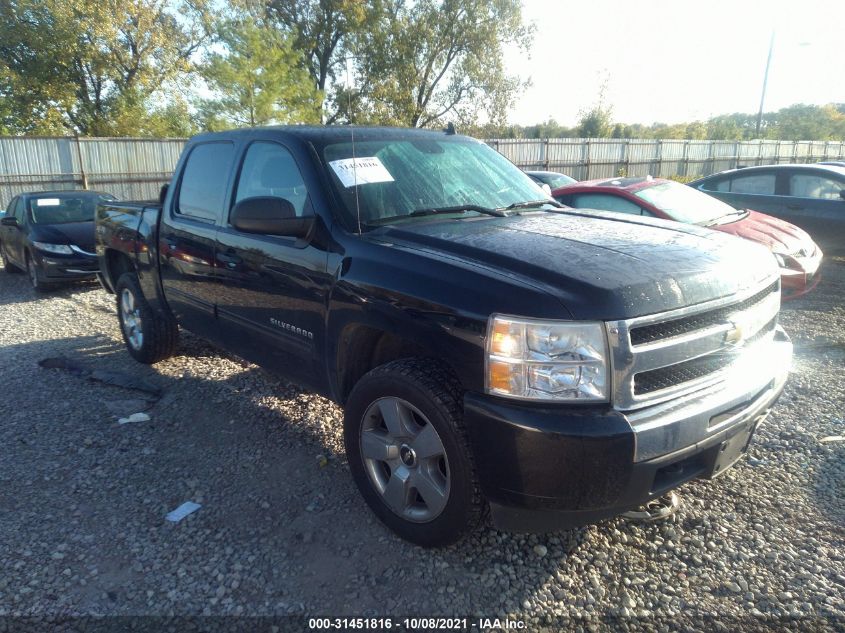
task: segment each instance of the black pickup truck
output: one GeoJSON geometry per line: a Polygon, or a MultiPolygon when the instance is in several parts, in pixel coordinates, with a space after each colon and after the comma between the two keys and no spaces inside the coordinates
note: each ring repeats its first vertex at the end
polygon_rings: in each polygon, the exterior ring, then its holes
{"type": "Polygon", "coordinates": [[[173,354],[180,326],[344,405],[346,450],[352,475],[367,503],[382,521],[407,540],[432,547],[454,541],[491,512],[495,524],[503,529],[545,531],[592,522],[637,507],[692,479],[715,477],[736,462],[783,389],[791,359],[791,343],[778,324],[780,290],[777,264],[766,249],[708,229],[633,216],[562,208],[510,162],[481,142],[454,133],[382,128],[295,126],[199,135],[188,142],[160,204],[105,202],[98,206],[96,235],[103,284],[116,294],[119,319],[129,352],[140,362],[153,363],[173,354]]]}

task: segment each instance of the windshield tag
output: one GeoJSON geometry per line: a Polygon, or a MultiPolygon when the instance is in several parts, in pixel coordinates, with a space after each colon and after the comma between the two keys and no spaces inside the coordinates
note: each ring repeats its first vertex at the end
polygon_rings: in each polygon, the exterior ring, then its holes
{"type": "Polygon", "coordinates": [[[387,182],[391,182],[395,180],[378,157],[357,157],[353,159],[342,159],[328,162],[340,180],[344,187],[348,188],[357,185],[387,182]]]}
{"type": "Polygon", "coordinates": [[[36,200],[36,205],[40,207],[41,206],[56,206],[60,205],[60,200],[57,198],[42,198],[36,200]]]}

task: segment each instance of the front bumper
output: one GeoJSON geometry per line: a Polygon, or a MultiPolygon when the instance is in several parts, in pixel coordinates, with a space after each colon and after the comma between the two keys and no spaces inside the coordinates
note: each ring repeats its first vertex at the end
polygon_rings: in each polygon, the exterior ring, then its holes
{"type": "Polygon", "coordinates": [[[39,267],[43,280],[48,282],[57,281],[95,278],[99,270],[98,257],[78,254],[66,255],[49,254],[38,252],[35,256],[35,260],[39,267]]]}
{"type": "Polygon", "coordinates": [[[808,293],[816,287],[822,278],[819,270],[823,257],[823,252],[817,247],[811,256],[803,258],[794,258],[797,269],[781,269],[782,300],[788,300],[795,299],[808,293]]]}
{"type": "Polygon", "coordinates": [[[465,421],[468,429],[482,489],[490,503],[496,527],[514,531],[551,531],[594,522],[633,509],[694,478],[712,478],[731,466],[725,457],[744,452],[755,428],[763,421],[785,386],[793,348],[786,334],[779,328],[774,340],[757,370],[737,372],[730,380],[682,398],[632,412],[620,412],[606,406],[558,406],[529,404],[473,393],[465,395],[465,421]]]}

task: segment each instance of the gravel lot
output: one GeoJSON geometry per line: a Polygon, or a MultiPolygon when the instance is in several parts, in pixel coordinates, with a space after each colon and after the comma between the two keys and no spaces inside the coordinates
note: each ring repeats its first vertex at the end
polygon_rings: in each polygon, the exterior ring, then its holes
{"type": "Polygon", "coordinates": [[[842,629],[845,620],[845,441],[819,442],[826,436],[845,435],[845,259],[826,261],[823,281],[813,295],[786,305],[781,320],[797,345],[794,367],[785,395],[757,436],[749,457],[716,482],[694,482],[681,488],[682,507],[670,521],[642,525],[618,519],[574,531],[540,536],[507,535],[489,528],[448,549],[428,552],[395,538],[372,517],[352,484],[342,451],[341,411],[329,402],[280,381],[183,333],[180,355],[150,368],[134,363],[122,347],[111,297],[91,283],[36,297],[23,276],[0,273],[0,365],[4,382],[0,419],[0,615],[54,616],[113,615],[512,615],[528,621],[530,630],[557,629],[550,616],[570,616],[575,624],[673,629],[682,624],[712,631],[715,616],[732,629],[782,625],[791,615],[802,629],[811,625],[842,629]],[[143,394],[37,365],[40,359],[62,355],[99,369],[127,372],[159,386],[165,395],[151,406],[139,401],[143,394]],[[177,524],[166,522],[164,515],[188,499],[203,507],[177,524]],[[147,408],[151,421],[119,424],[117,419],[147,408]]]}

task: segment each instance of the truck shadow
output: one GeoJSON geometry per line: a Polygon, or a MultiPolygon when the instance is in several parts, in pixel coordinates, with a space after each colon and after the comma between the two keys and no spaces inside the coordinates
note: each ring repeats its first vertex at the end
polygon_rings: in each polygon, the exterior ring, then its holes
{"type": "MultiPolygon", "coordinates": [[[[297,612],[359,614],[455,614],[495,614],[518,611],[553,578],[582,537],[581,529],[537,537],[500,533],[487,526],[456,545],[440,550],[424,550],[398,539],[373,517],[351,480],[342,447],[342,412],[338,407],[187,335],[177,357],[150,367],[133,362],[121,343],[103,334],[0,347],[0,363],[13,359],[17,370],[6,389],[45,394],[44,405],[25,412],[3,412],[6,440],[10,432],[25,449],[11,453],[2,470],[9,475],[0,495],[0,506],[10,512],[24,512],[27,507],[50,507],[58,541],[66,524],[92,536],[94,543],[122,543],[93,549],[89,556],[102,569],[121,570],[70,592],[75,612],[104,608],[97,600],[105,593],[127,596],[158,590],[158,578],[129,569],[167,568],[174,547],[183,548],[182,559],[192,562],[176,586],[202,582],[209,569],[250,560],[262,582],[244,580],[230,596],[249,613],[297,612]],[[116,420],[134,413],[146,394],[36,365],[44,357],[66,357],[84,365],[140,379],[161,389],[163,395],[147,409],[151,421],[120,425],[116,420]],[[202,509],[176,526],[164,522],[163,515],[188,499],[203,504],[202,509]],[[27,487],[28,473],[48,470],[55,454],[73,453],[72,463],[54,467],[49,482],[27,487]],[[396,592],[394,583],[412,579],[416,590],[407,596],[396,592]],[[547,553],[539,556],[534,546],[543,543],[547,553]],[[223,547],[231,561],[219,562],[223,547]],[[110,482],[106,487],[91,485],[91,481],[110,482]]],[[[183,613],[201,613],[210,603],[185,599],[183,613]]],[[[119,601],[104,607],[112,614],[144,606],[119,601]]]]}

